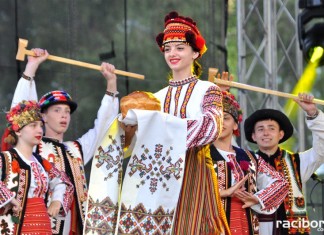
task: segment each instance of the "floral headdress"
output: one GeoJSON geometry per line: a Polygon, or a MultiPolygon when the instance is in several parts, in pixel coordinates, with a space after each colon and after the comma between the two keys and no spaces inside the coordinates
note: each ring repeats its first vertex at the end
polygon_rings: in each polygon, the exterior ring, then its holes
{"type": "Polygon", "coordinates": [[[189,44],[195,51],[199,52],[199,57],[205,53],[207,49],[206,45],[205,40],[199,31],[195,21],[188,17],[181,16],[176,12],[174,11],[169,13],[169,14],[165,16],[165,28],[163,33],[157,34],[156,41],[163,53],[165,44],[172,42],[184,42],[189,44]]]}
{"type": "MultiPolygon", "coordinates": [[[[235,122],[239,124],[242,120],[242,111],[239,104],[235,98],[235,96],[231,93],[227,91],[222,91],[223,97],[222,101],[223,103],[223,111],[229,113],[234,118],[235,122]]],[[[239,130],[235,130],[237,131],[234,131],[234,135],[238,136],[240,135],[239,130]]]]}
{"type": "Polygon", "coordinates": [[[8,123],[8,127],[9,131],[18,131],[25,126],[32,122],[42,120],[42,119],[40,111],[40,107],[36,101],[29,101],[23,100],[23,101],[19,103],[15,106],[10,109],[6,116],[8,123]]]}

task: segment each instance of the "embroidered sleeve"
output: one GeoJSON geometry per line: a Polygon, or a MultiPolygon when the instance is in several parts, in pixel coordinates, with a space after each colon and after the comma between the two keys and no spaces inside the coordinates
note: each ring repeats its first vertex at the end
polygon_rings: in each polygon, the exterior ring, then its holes
{"type": "Polygon", "coordinates": [[[310,178],[313,173],[324,163],[324,116],[323,112],[319,109],[319,115],[315,119],[311,120],[307,120],[306,123],[308,127],[311,131],[313,140],[312,141],[312,148],[304,152],[299,153],[300,161],[300,174],[302,183],[306,183],[310,178]]]}
{"type": "Polygon", "coordinates": [[[13,197],[14,197],[14,193],[9,190],[3,183],[3,182],[0,181],[0,208],[4,206],[9,202],[10,202],[13,197]]]}
{"type": "Polygon", "coordinates": [[[211,86],[207,91],[204,97],[202,107],[203,112],[203,116],[198,120],[188,120],[188,125],[187,146],[188,148],[192,147],[205,145],[210,143],[214,141],[219,135],[222,128],[223,119],[222,102],[222,95],[220,90],[218,86],[211,86]]]}
{"type": "Polygon", "coordinates": [[[57,200],[61,201],[62,206],[63,210],[60,211],[60,215],[65,217],[67,213],[70,209],[73,199],[74,189],[73,185],[70,180],[64,172],[60,171],[57,168],[53,167],[52,168],[49,173],[50,183],[49,185],[52,197],[51,200],[57,200]]]}
{"type": "Polygon", "coordinates": [[[254,195],[260,200],[259,209],[257,206],[253,206],[252,209],[259,213],[266,214],[271,214],[275,212],[283,201],[287,194],[289,189],[288,187],[288,183],[280,173],[276,171],[273,167],[268,164],[260,157],[258,157],[257,185],[258,192],[254,195]]]}
{"type": "Polygon", "coordinates": [[[102,100],[101,105],[98,111],[96,120],[94,122],[94,127],[87,132],[78,139],[78,141],[82,147],[83,156],[84,164],[86,165],[94,155],[96,148],[100,143],[104,137],[105,134],[113,120],[115,119],[118,114],[119,107],[119,103],[118,99],[114,99],[112,96],[105,95],[102,100]]]}
{"type": "MultiPolygon", "coordinates": [[[[10,191],[2,181],[0,181],[0,208],[4,206],[14,197],[14,193],[10,191]]],[[[0,178],[2,175],[3,163],[2,161],[3,159],[1,155],[0,158],[0,178]]]]}

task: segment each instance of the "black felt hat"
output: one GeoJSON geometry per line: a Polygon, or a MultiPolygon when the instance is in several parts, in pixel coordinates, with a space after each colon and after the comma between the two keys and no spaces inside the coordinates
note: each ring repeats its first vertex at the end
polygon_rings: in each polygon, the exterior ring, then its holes
{"type": "Polygon", "coordinates": [[[280,111],[273,109],[260,109],[262,110],[258,110],[253,113],[245,120],[244,125],[245,136],[248,141],[253,143],[257,143],[252,139],[252,133],[253,133],[256,122],[264,120],[270,120],[268,119],[274,120],[279,123],[280,129],[284,131],[284,135],[282,139],[278,142],[281,143],[285,141],[291,137],[293,133],[293,127],[290,121],[286,115],[280,111]]]}

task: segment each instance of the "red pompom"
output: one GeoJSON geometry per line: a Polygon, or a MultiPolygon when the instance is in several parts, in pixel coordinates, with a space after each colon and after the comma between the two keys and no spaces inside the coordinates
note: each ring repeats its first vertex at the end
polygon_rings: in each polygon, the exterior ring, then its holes
{"type": "Polygon", "coordinates": [[[165,16],[164,22],[166,22],[171,19],[177,18],[178,17],[178,13],[175,11],[170,12],[168,15],[165,16]]]}
{"type": "Polygon", "coordinates": [[[177,11],[173,11],[169,13],[170,18],[177,18],[179,15],[177,11]]]}
{"type": "Polygon", "coordinates": [[[12,164],[12,172],[17,173],[21,172],[20,171],[20,167],[19,164],[17,160],[13,160],[11,166],[12,164]]]}
{"type": "Polygon", "coordinates": [[[164,33],[161,33],[156,36],[156,41],[159,47],[162,47],[164,35],[164,33]]]}
{"type": "Polygon", "coordinates": [[[52,168],[53,166],[52,165],[48,160],[44,159],[43,160],[43,164],[44,168],[48,173],[52,168]]]}
{"type": "Polygon", "coordinates": [[[184,17],[185,20],[190,23],[194,25],[196,25],[196,23],[192,18],[188,17],[184,17]]]}
{"type": "Polygon", "coordinates": [[[247,171],[248,170],[250,166],[249,161],[242,160],[241,162],[240,160],[240,166],[243,171],[247,171]]]}
{"type": "Polygon", "coordinates": [[[196,47],[196,35],[191,31],[187,31],[185,34],[186,42],[190,44],[192,47],[196,47]]]}
{"type": "Polygon", "coordinates": [[[198,49],[202,49],[204,47],[205,43],[205,41],[203,37],[199,36],[197,36],[196,41],[196,45],[198,49]]]}

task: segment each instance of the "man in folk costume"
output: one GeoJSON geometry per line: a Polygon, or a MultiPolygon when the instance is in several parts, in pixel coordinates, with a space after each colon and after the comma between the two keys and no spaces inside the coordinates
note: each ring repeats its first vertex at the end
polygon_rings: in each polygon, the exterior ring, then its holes
{"type": "Polygon", "coordinates": [[[232,235],[250,235],[259,234],[259,227],[257,214],[271,214],[275,212],[283,201],[288,192],[288,183],[279,172],[276,172],[274,168],[269,165],[259,156],[251,152],[232,145],[233,134],[239,137],[239,124],[242,120],[242,112],[238,103],[233,94],[227,91],[223,91],[223,107],[224,117],[222,134],[219,137],[210,147],[211,154],[218,179],[220,194],[232,235]]]}
{"type": "MultiPolygon", "coordinates": [[[[75,191],[71,212],[66,216],[65,220],[58,218],[52,218],[52,233],[65,235],[68,234],[81,234],[83,229],[87,195],[87,186],[84,167],[93,156],[96,148],[99,144],[104,136],[105,132],[112,121],[118,113],[119,105],[118,99],[115,97],[117,86],[116,77],[112,72],[115,68],[111,65],[103,62],[101,71],[107,81],[107,89],[98,111],[97,118],[94,123],[94,127],[75,141],[63,141],[64,135],[69,126],[71,115],[77,108],[77,103],[75,103],[67,92],[60,90],[48,92],[39,101],[45,125],[45,132],[41,142],[37,147],[36,152],[49,161],[54,163],[57,168],[67,173],[74,185],[75,191]]],[[[37,95],[34,77],[39,66],[49,55],[47,51],[42,49],[33,49],[36,57],[29,56],[25,70],[17,85],[13,99],[12,106],[24,99],[37,100],[37,95]]]]}
{"type": "Polygon", "coordinates": [[[285,177],[289,184],[289,192],[284,201],[276,212],[270,215],[259,215],[260,229],[260,234],[310,234],[310,228],[307,224],[308,220],[305,199],[303,193],[303,187],[311,176],[324,161],[324,146],[323,141],[324,131],[324,115],[316,106],[312,101],[314,97],[308,94],[300,93],[298,99],[295,100],[306,113],[306,123],[308,127],[312,132],[313,140],[313,147],[305,152],[293,153],[279,147],[278,144],[282,143],[291,137],[293,133],[293,127],[290,121],[286,115],[280,111],[272,109],[264,109],[258,110],[253,113],[246,119],[244,124],[245,134],[247,140],[258,145],[259,149],[256,153],[285,177]]]}

